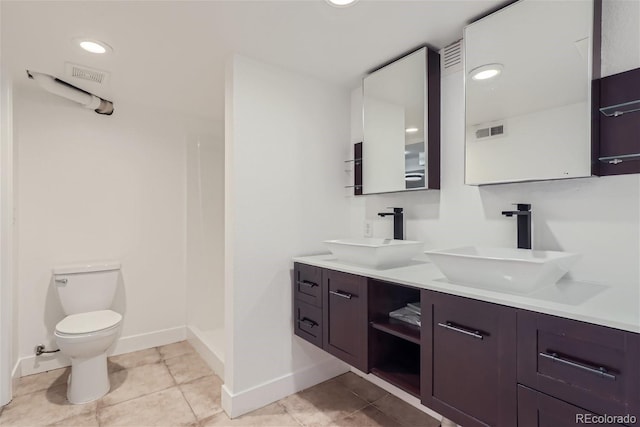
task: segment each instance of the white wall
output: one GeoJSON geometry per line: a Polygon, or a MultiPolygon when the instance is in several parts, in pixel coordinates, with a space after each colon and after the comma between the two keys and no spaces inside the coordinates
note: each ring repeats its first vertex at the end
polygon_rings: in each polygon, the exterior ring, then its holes
{"type": "MultiPolygon", "coordinates": [[[[17,170],[18,254],[20,357],[32,356],[36,344],[56,345],[53,333],[56,323],[64,316],[54,289],[50,285],[52,266],[87,260],[117,259],[122,262],[123,287],[117,294],[114,308],[124,313],[121,352],[183,339],[186,320],[185,253],[186,178],[185,140],[188,132],[199,132],[204,125],[195,119],[190,120],[165,112],[147,110],[141,107],[116,103],[114,116],[101,116],[76,104],[34,88],[15,92],[15,133],[18,156],[17,170]]],[[[58,355],[57,360],[44,357],[23,359],[23,374],[41,370],[65,361],[58,355]]]]}
{"type": "Polygon", "coordinates": [[[335,371],[324,373],[320,366],[335,363],[332,357],[294,336],[291,303],[292,257],[325,251],[321,241],[348,235],[348,203],[342,192],[345,159],[350,158],[351,150],[345,144],[349,139],[349,93],[345,90],[240,56],[231,58],[227,75],[225,167],[226,171],[226,316],[227,340],[223,405],[234,416],[263,405],[340,372],[335,371]]]}
{"type": "MultiPolygon", "coordinates": [[[[516,246],[516,219],[503,217],[499,212],[511,208],[510,203],[531,203],[533,212],[533,249],[563,250],[582,254],[582,259],[572,270],[571,275],[574,279],[595,282],[637,290],[640,282],[640,174],[543,182],[520,183],[475,187],[464,185],[464,113],[463,74],[459,72],[442,78],[442,184],[441,191],[414,192],[352,198],[352,207],[350,219],[352,234],[361,236],[365,220],[373,223],[374,236],[392,237],[392,223],[375,215],[387,206],[405,207],[407,239],[425,240],[427,248],[441,248],[467,245],[516,246]]],[[[640,25],[640,6],[631,6],[626,2],[604,2],[603,36],[611,41],[613,32],[618,40],[624,36],[616,26],[618,22],[629,22],[625,44],[630,52],[640,51],[640,40],[637,36],[637,29],[640,25]],[[619,16],[629,12],[630,6],[632,19],[619,16]]],[[[603,70],[619,72],[640,66],[640,54],[631,64],[623,51],[617,55],[608,49],[609,43],[603,44],[603,70]]],[[[355,116],[354,123],[361,119],[355,116]]],[[[354,95],[353,102],[359,102],[354,95]]]]}
{"type": "Polygon", "coordinates": [[[12,398],[12,377],[18,360],[17,331],[16,331],[18,308],[15,304],[17,300],[17,292],[16,285],[13,279],[14,265],[13,184],[13,172],[14,156],[12,126],[13,107],[11,82],[9,80],[7,71],[3,66],[0,70],[0,338],[2,345],[0,349],[0,406],[5,404],[12,398]]]}

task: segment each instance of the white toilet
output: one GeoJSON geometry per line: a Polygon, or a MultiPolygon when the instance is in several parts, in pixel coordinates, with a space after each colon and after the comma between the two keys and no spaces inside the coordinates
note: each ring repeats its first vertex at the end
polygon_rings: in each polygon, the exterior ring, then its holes
{"type": "Polygon", "coordinates": [[[97,262],[84,264],[57,267],[53,269],[54,283],[64,311],[67,316],[57,324],[54,333],[60,351],[71,359],[71,374],[68,380],[67,399],[75,405],[93,401],[105,395],[110,389],[107,367],[106,351],[114,342],[119,332],[122,322],[122,315],[109,309],[113,302],[117,286],[120,268],[120,262],[97,262]]]}

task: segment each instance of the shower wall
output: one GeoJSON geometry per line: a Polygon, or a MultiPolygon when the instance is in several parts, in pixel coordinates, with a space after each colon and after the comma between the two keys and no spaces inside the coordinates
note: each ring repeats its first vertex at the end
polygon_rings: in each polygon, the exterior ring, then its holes
{"type": "Polygon", "coordinates": [[[212,134],[192,134],[187,137],[186,175],[187,194],[186,207],[186,236],[187,322],[190,341],[216,372],[221,376],[224,359],[224,246],[224,138],[222,124],[212,134]]]}

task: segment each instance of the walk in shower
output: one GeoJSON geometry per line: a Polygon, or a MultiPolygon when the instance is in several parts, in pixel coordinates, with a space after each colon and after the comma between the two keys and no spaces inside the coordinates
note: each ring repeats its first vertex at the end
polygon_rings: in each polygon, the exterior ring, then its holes
{"type": "Polygon", "coordinates": [[[187,313],[188,339],[217,374],[223,379],[224,355],[224,136],[222,130],[218,134],[200,135],[189,135],[187,139],[186,165],[187,177],[186,247],[187,313]]]}

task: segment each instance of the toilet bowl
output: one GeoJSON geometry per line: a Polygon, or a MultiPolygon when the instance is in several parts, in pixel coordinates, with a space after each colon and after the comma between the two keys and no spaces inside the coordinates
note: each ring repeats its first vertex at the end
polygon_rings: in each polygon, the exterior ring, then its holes
{"type": "Polygon", "coordinates": [[[102,310],[93,312],[76,314],[68,316],[58,323],[54,334],[58,345],[62,353],[71,358],[72,371],[68,380],[67,397],[70,403],[78,404],[90,402],[103,396],[111,389],[107,371],[106,352],[115,340],[120,330],[122,318],[120,314],[110,310],[102,310]]]}
{"type": "Polygon", "coordinates": [[[102,263],[76,266],[60,267],[54,269],[54,279],[63,308],[67,316],[56,325],[54,335],[61,352],[71,359],[71,373],[67,382],[67,397],[70,403],[77,404],[87,403],[98,399],[108,393],[110,386],[107,368],[107,351],[119,335],[123,318],[121,314],[109,309],[114,296],[120,266],[119,263],[102,263]]]}

